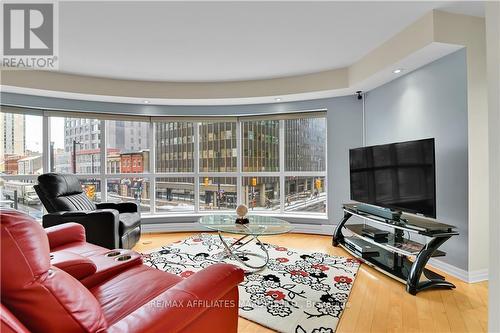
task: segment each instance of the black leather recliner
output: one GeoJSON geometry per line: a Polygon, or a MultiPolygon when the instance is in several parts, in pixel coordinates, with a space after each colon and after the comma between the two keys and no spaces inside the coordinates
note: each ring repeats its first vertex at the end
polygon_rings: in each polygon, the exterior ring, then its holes
{"type": "Polygon", "coordinates": [[[77,177],[72,174],[49,173],[38,176],[38,185],[33,186],[41,201],[49,213],[43,216],[43,224],[44,228],[69,222],[75,222],[84,226],[88,242],[111,249],[116,248],[130,249],[136,244],[140,237],[141,231],[141,217],[136,203],[94,203],[85,194],[77,177]]]}

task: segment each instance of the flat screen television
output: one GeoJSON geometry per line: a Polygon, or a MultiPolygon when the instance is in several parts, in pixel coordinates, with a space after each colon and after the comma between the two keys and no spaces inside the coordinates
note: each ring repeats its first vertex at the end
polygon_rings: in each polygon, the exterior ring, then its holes
{"type": "Polygon", "coordinates": [[[436,218],[435,167],[435,155],[434,138],[358,148],[349,150],[350,164],[350,183],[351,199],[358,202],[379,206],[405,212],[420,214],[430,217],[436,218]]]}

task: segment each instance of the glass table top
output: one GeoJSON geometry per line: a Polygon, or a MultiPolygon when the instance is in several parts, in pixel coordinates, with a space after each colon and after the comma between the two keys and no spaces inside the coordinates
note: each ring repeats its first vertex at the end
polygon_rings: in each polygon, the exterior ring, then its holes
{"type": "Polygon", "coordinates": [[[235,223],[236,215],[207,215],[199,218],[199,223],[203,226],[216,231],[231,233],[235,234],[250,235],[258,236],[263,235],[276,235],[290,232],[294,227],[286,221],[273,217],[267,216],[251,215],[247,216],[249,223],[244,225],[235,223]]]}

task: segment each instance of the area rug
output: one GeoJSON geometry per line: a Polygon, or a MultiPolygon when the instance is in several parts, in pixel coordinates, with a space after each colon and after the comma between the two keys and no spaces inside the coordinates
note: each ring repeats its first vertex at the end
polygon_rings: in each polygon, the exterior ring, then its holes
{"type": "MultiPolygon", "coordinates": [[[[263,243],[268,250],[270,258],[268,266],[257,273],[247,274],[244,281],[239,285],[239,316],[280,332],[301,333],[333,333],[344,310],[360,263],[355,259],[287,248],[263,243]]],[[[144,255],[144,262],[150,266],[186,278],[198,271],[219,261],[224,248],[217,235],[200,234],[150,252],[144,255]]],[[[260,253],[259,245],[249,244],[244,247],[260,253]]],[[[254,258],[241,255],[240,259],[253,263],[254,258]]],[[[236,260],[225,259],[227,263],[238,264],[236,260]]]]}

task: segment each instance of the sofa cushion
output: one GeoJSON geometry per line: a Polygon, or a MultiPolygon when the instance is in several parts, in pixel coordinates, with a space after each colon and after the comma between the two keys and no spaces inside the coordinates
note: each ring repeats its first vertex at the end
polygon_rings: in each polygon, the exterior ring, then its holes
{"type": "Polygon", "coordinates": [[[96,210],[95,204],[83,193],[74,194],[70,195],[62,196],[52,199],[51,200],[52,205],[55,207],[56,211],[92,211],[96,210]]]}
{"type": "Polygon", "coordinates": [[[112,324],[118,321],[137,309],[182,280],[181,277],[142,265],[138,265],[131,268],[95,287],[90,290],[100,304],[107,322],[112,324]]]}
{"type": "Polygon", "coordinates": [[[96,264],[91,260],[87,257],[67,251],[58,251],[51,254],[51,261],[52,265],[66,272],[75,278],[79,280],[94,274],[96,272],[97,268],[96,264]]]}

